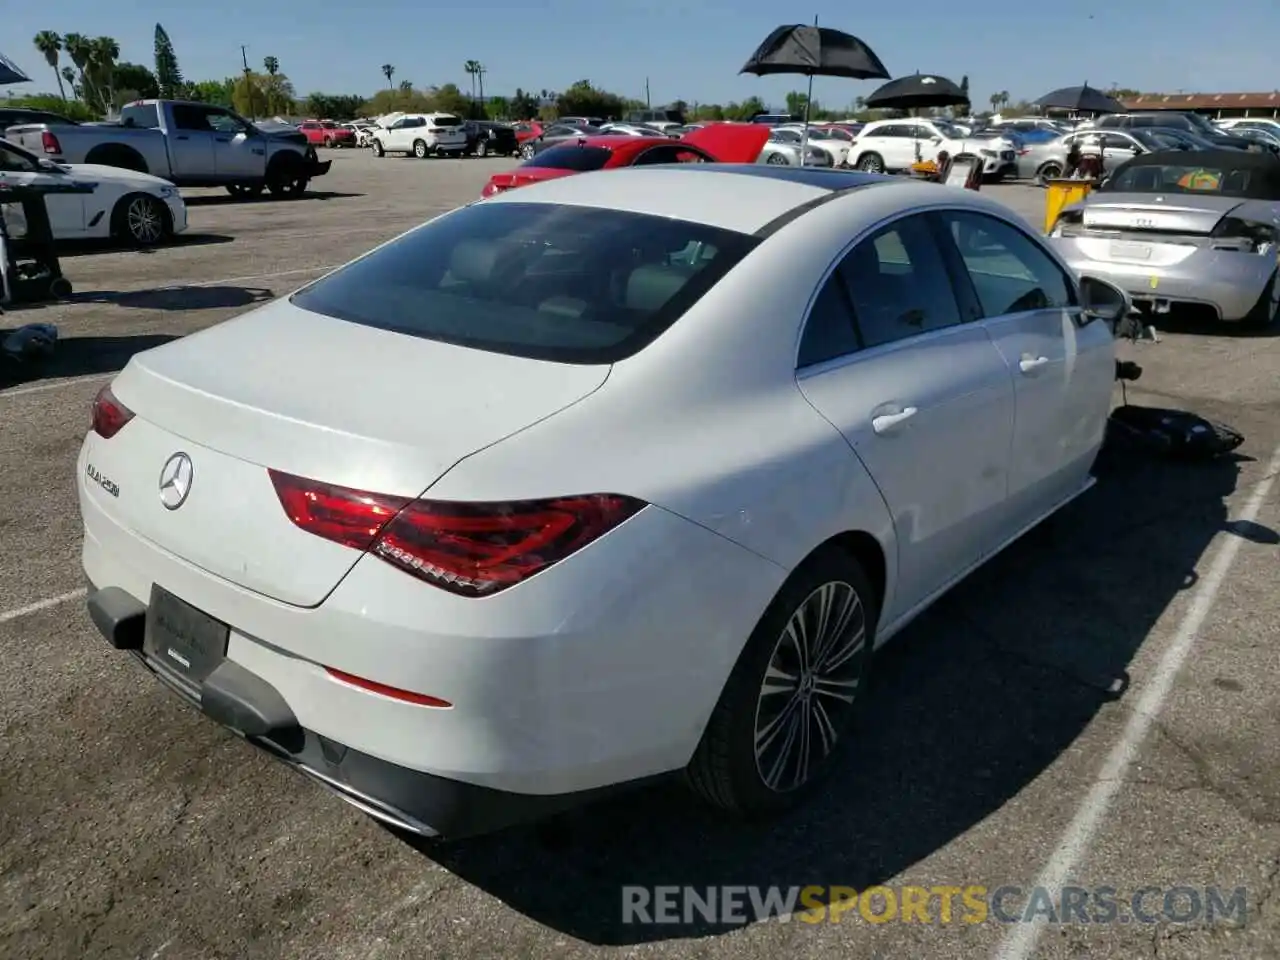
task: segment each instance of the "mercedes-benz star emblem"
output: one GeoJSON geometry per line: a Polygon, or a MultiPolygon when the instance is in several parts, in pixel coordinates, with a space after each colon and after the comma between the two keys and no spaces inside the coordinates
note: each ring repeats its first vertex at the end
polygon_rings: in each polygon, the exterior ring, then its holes
{"type": "Polygon", "coordinates": [[[193,465],[191,459],[187,454],[179,452],[171,456],[163,466],[159,479],[159,490],[162,503],[168,510],[175,510],[182,506],[190,492],[193,479],[193,465]]]}

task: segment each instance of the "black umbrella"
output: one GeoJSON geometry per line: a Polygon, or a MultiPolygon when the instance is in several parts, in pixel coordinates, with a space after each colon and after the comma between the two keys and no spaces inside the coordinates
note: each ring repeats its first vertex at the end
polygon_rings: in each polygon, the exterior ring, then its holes
{"type": "Polygon", "coordinates": [[[877,109],[913,109],[956,106],[969,103],[969,96],[958,85],[946,78],[934,75],[917,74],[894,79],[877,89],[865,102],[867,107],[877,109]]]}
{"type": "Polygon", "coordinates": [[[876,54],[860,39],[838,30],[819,27],[815,25],[785,25],[775,29],[748,60],[740,72],[761,76],[776,74],[800,74],[857,79],[888,79],[890,75],[876,54]]]}
{"type": "Polygon", "coordinates": [[[1042,108],[1050,108],[1063,109],[1075,112],[1104,113],[1120,113],[1125,111],[1125,106],[1115,99],[1090,86],[1086,82],[1084,85],[1057,89],[1043,96],[1036,101],[1036,105],[1042,108]]]}
{"type": "Polygon", "coordinates": [[[0,85],[7,84],[30,82],[30,78],[23,73],[14,63],[2,54],[0,54],[0,85]]]}
{"type": "Polygon", "coordinates": [[[889,79],[890,75],[876,54],[860,39],[842,31],[818,27],[816,17],[813,26],[798,24],[779,26],[762,42],[740,71],[758,76],[781,74],[801,74],[809,77],[800,160],[803,166],[807,150],[808,125],[814,75],[855,79],[889,79]]]}

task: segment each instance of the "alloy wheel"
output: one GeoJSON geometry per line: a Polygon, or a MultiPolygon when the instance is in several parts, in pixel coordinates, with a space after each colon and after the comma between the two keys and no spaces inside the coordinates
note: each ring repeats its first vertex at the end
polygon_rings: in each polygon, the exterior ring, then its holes
{"type": "Polygon", "coordinates": [[[140,244],[155,244],[163,238],[165,230],[164,214],[155,199],[140,196],[131,201],[126,211],[125,221],[130,237],[140,244]]]}
{"type": "Polygon", "coordinates": [[[867,630],[865,609],[856,589],[845,581],[830,581],[815,589],[792,613],[776,643],[758,695],[754,727],[756,768],[762,783],[774,793],[786,793],[803,787],[830,756],[852,712],[862,679],[867,630]]]}

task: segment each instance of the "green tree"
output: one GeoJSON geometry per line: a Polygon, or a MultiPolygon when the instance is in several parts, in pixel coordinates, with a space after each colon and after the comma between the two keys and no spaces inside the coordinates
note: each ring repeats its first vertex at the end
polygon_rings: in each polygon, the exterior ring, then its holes
{"type": "Polygon", "coordinates": [[[6,106],[53,112],[75,121],[94,121],[102,119],[101,114],[84,103],[76,100],[65,99],[61,94],[47,93],[41,93],[4,100],[6,106]]]}
{"type": "Polygon", "coordinates": [[[34,38],[34,45],[43,56],[47,64],[54,72],[57,80],[60,96],[63,101],[67,100],[63,82],[63,78],[59,71],[60,54],[63,48],[63,38],[54,31],[44,30],[36,34],[34,38]]]}
{"type": "Polygon", "coordinates": [[[454,83],[446,83],[437,90],[434,98],[435,104],[433,108],[441,112],[454,114],[460,116],[466,116],[469,111],[469,107],[473,101],[469,101],[465,94],[454,83]]]}
{"type": "Polygon", "coordinates": [[[95,106],[99,101],[87,71],[92,51],[92,47],[88,38],[78,33],[69,33],[63,37],[63,47],[77,72],[81,100],[91,107],[95,106]]]}
{"type": "Polygon", "coordinates": [[[512,119],[512,112],[511,103],[506,97],[492,97],[485,106],[489,115],[497,119],[512,119]]]}
{"type": "Polygon", "coordinates": [[[967,75],[963,75],[960,85],[961,92],[966,96],[966,101],[957,107],[957,109],[967,115],[972,111],[972,106],[969,100],[969,79],[967,75]]]}
{"type": "Polygon", "coordinates": [[[557,112],[562,116],[589,116],[606,118],[622,116],[626,110],[626,102],[620,96],[597,89],[587,80],[579,80],[555,98],[557,112]]]}
{"type": "Polygon", "coordinates": [[[381,66],[381,71],[387,82],[389,89],[392,83],[392,78],[395,72],[395,68],[394,65],[388,63],[381,66]]]}
{"type": "Polygon", "coordinates": [[[232,92],[232,106],[236,112],[251,119],[256,119],[267,111],[267,99],[263,86],[264,76],[247,70],[235,80],[232,92]]]}
{"type": "Polygon", "coordinates": [[[234,108],[234,90],[238,78],[229,78],[222,81],[206,80],[187,85],[183,95],[196,101],[226,108],[234,108]]]}
{"type": "Polygon", "coordinates": [[[307,96],[303,109],[307,116],[342,121],[349,121],[359,116],[364,101],[363,97],[352,95],[332,95],[316,92],[307,96]]]}
{"type": "Polygon", "coordinates": [[[114,75],[115,65],[120,53],[119,44],[113,37],[100,36],[90,41],[90,54],[88,68],[93,80],[93,87],[98,92],[99,106],[104,113],[109,113],[117,106],[114,93],[114,75]]]}
{"type": "Polygon", "coordinates": [[[521,88],[517,88],[512,99],[509,109],[511,118],[517,120],[530,120],[538,115],[539,105],[535,97],[521,88]]]}
{"type": "Polygon", "coordinates": [[[798,91],[791,91],[786,96],[785,100],[787,113],[793,116],[802,117],[806,116],[806,104],[810,106],[809,115],[810,119],[816,119],[820,112],[820,108],[816,101],[809,105],[806,93],[798,91]]]}
{"type": "Polygon", "coordinates": [[[274,77],[279,71],[279,62],[277,58],[273,56],[268,56],[264,58],[264,70],[269,77],[274,77]]]}
{"type": "Polygon", "coordinates": [[[153,72],[147,66],[126,62],[121,62],[114,65],[114,81],[118,105],[134,100],[154,98],[159,96],[158,82],[153,72]]]}
{"type": "Polygon", "coordinates": [[[185,92],[186,88],[174,49],[169,37],[161,24],[157,23],[154,34],[154,49],[155,71],[159,96],[168,99],[180,98],[185,92]]]}

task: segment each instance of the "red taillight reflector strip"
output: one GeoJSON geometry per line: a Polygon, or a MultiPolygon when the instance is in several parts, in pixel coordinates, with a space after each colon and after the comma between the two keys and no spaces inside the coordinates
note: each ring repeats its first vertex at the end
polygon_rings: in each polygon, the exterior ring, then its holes
{"type": "Polygon", "coordinates": [[[320,537],[362,550],[429,583],[456,594],[473,597],[488,596],[527,579],[575,553],[622,523],[645,506],[644,502],[618,494],[591,494],[530,501],[467,503],[404,499],[335,486],[275,471],[269,471],[278,496],[293,524],[320,537]]]}
{"type": "Polygon", "coordinates": [[[361,550],[367,550],[374,544],[380,531],[392,518],[410,502],[410,498],[399,498],[367,493],[343,487],[306,480],[270,469],[269,474],[278,497],[290,520],[299,527],[322,538],[361,550]]]}
{"type": "Polygon", "coordinates": [[[92,430],[102,438],[109,439],[116,435],[134,417],[134,413],[122,404],[114,395],[107,384],[100,390],[93,401],[92,410],[92,430]]]}
{"type": "Polygon", "coordinates": [[[361,690],[414,705],[436,708],[450,708],[454,705],[443,699],[393,687],[363,678],[329,667],[325,667],[326,672],[333,678],[361,690]]]}

